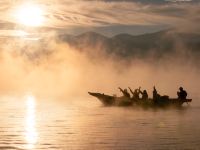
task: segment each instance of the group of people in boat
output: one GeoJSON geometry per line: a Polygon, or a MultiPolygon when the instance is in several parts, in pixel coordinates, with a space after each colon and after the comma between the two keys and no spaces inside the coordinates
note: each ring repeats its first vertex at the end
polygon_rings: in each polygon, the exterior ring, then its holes
{"type": "Polygon", "coordinates": [[[139,88],[134,90],[134,92],[129,86],[130,94],[127,89],[124,89],[123,91],[123,89],[119,87],[119,89],[122,93],[124,97],[136,99],[140,99],[140,93],[142,95],[141,98],[143,100],[147,100],[148,98],[148,94],[146,90],[141,91],[141,87],[139,87],[139,88]],[[131,95],[132,93],[132,97],[131,95]]]}
{"type": "MultiPolygon", "coordinates": [[[[134,90],[134,92],[129,86],[130,94],[127,89],[123,89],[119,87],[119,89],[122,93],[124,97],[135,99],[137,100],[141,99],[142,100],[148,100],[148,94],[146,90],[141,91],[141,87],[138,87],[140,88],[134,90]],[[131,95],[132,93],[132,97],[131,95]]],[[[187,92],[182,88],[184,87],[180,87],[179,90],[178,92],[177,90],[177,93],[178,99],[182,100],[186,99],[187,95],[187,92]]],[[[162,96],[159,94],[158,93],[155,86],[153,88],[153,100],[157,101],[158,100],[162,98],[169,98],[169,96],[162,96]]]]}

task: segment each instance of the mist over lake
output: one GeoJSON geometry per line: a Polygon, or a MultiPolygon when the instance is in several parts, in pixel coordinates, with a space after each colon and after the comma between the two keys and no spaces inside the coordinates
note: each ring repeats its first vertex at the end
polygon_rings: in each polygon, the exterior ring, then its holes
{"type": "Polygon", "coordinates": [[[69,46],[67,42],[51,40],[50,45],[43,47],[45,41],[36,41],[41,43],[39,44],[22,39],[21,47],[5,46],[9,42],[18,43],[20,42],[12,39],[7,39],[7,43],[2,43],[1,64],[1,109],[0,113],[1,117],[0,130],[1,134],[0,139],[0,147],[3,149],[197,149],[200,147],[199,142],[199,119],[198,114],[200,110],[199,99],[199,81],[198,74],[199,72],[197,56],[198,52],[193,52],[177,56],[175,52],[170,53],[167,57],[161,56],[141,57],[136,57],[136,55],[123,56],[102,50],[96,49],[96,53],[91,54],[90,47],[85,51],[69,46]],[[185,104],[180,108],[151,108],[145,109],[138,107],[105,107],[98,99],[88,96],[88,91],[100,92],[110,94],[122,95],[117,88],[120,87],[126,88],[129,86],[134,89],[140,86],[148,91],[149,96],[152,97],[152,91],[155,84],[160,94],[165,94],[175,98],[179,86],[183,86],[188,91],[188,97],[193,99],[192,104],[185,104]],[[185,61],[187,55],[190,55],[189,62],[185,61]]]}

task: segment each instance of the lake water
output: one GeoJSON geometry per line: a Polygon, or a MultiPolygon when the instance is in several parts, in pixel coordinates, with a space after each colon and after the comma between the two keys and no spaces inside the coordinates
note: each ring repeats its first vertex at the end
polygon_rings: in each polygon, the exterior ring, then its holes
{"type": "Polygon", "coordinates": [[[157,150],[175,149],[196,150],[200,149],[200,107],[198,104],[198,99],[194,99],[191,105],[182,109],[169,109],[165,110],[159,109],[151,109],[145,110],[137,108],[127,107],[103,107],[99,101],[94,98],[91,98],[71,101],[67,100],[57,101],[42,99],[38,99],[30,95],[23,98],[13,98],[3,97],[0,99],[1,103],[0,112],[0,149],[49,149],[92,150],[96,149],[101,150],[130,150],[135,149],[140,150],[157,150]]]}

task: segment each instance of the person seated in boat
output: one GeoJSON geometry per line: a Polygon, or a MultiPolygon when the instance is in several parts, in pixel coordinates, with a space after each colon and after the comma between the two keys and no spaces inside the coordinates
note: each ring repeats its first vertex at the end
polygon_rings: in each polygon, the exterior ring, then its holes
{"type": "Polygon", "coordinates": [[[156,101],[159,99],[160,99],[161,95],[160,97],[160,93],[159,95],[154,85],[153,90],[153,100],[156,101]]]}
{"type": "Polygon", "coordinates": [[[139,89],[135,89],[134,91],[134,93],[130,87],[129,88],[129,89],[133,96],[132,98],[136,100],[140,99],[139,98],[139,89]]]}
{"type": "Polygon", "coordinates": [[[139,88],[139,93],[142,94],[142,100],[148,100],[148,94],[146,90],[143,90],[143,93],[139,88]]]}
{"type": "Polygon", "coordinates": [[[124,90],[119,87],[119,89],[123,94],[124,97],[126,97],[130,98],[130,94],[128,93],[127,89],[124,89],[124,90]]]}
{"type": "Polygon", "coordinates": [[[181,90],[177,92],[178,98],[179,99],[183,100],[186,99],[187,95],[187,92],[182,88],[184,87],[180,87],[179,90],[181,90]]]}

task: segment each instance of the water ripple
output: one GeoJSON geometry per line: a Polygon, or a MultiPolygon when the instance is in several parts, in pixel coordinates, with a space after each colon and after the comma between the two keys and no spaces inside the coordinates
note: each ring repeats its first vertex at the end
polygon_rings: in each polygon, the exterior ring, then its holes
{"type": "Polygon", "coordinates": [[[200,108],[193,107],[182,110],[146,110],[117,107],[103,107],[100,105],[93,104],[87,105],[87,100],[85,100],[85,105],[76,105],[79,103],[69,104],[68,102],[60,104],[59,102],[50,102],[45,104],[41,101],[33,102],[36,101],[33,97],[29,97],[28,102],[20,100],[14,106],[13,101],[2,101],[2,107],[0,111],[1,120],[0,121],[0,149],[10,150],[35,149],[33,150],[46,149],[67,149],[76,150],[99,149],[108,150],[113,149],[117,150],[148,149],[146,150],[156,149],[160,150],[165,149],[200,149],[200,145],[199,140],[200,138],[199,129],[200,118],[196,115],[200,113],[200,108]]]}

